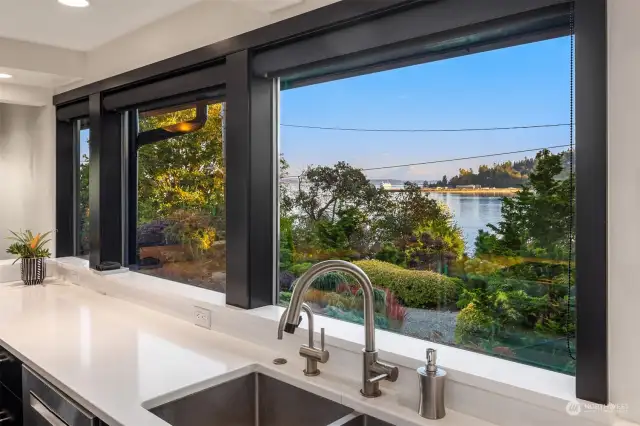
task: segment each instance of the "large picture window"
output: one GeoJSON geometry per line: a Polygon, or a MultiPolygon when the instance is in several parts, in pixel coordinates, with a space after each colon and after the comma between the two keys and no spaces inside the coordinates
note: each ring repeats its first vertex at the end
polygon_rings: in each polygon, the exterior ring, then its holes
{"type": "MultiPolygon", "coordinates": [[[[570,374],[575,374],[574,342],[575,314],[573,299],[574,183],[572,146],[570,84],[571,38],[565,37],[282,91],[281,96],[279,285],[281,305],[287,305],[295,281],[315,262],[340,258],[354,263],[365,271],[376,288],[376,327],[421,339],[459,347],[570,374]]],[[[352,280],[338,272],[319,277],[305,298],[316,313],[355,323],[363,323],[363,293],[352,280]]]]}
{"type": "Polygon", "coordinates": [[[223,143],[224,103],[202,103],[198,105],[190,105],[139,112],[137,209],[138,213],[136,245],[139,260],[138,267],[139,272],[225,293],[226,280],[225,209],[225,167],[223,143]]]}
{"type": "MultiPolygon", "coordinates": [[[[607,39],[606,1],[536,0],[517,2],[452,0],[428,2],[339,2],[212,45],[54,96],[57,112],[56,255],[86,255],[91,234],[90,268],[117,261],[141,273],[224,293],[228,305],[246,309],[288,304],[296,281],[314,264],[331,258],[352,262],[367,272],[375,288],[375,327],[420,340],[421,345],[443,344],[576,376],[576,398],[605,404],[609,401],[607,229],[607,39]],[[80,154],[89,147],[89,129],[77,120],[90,117],[92,164],[80,154]]],[[[357,324],[363,323],[361,289],[340,272],[319,277],[305,298],[315,313],[357,324]]]]}

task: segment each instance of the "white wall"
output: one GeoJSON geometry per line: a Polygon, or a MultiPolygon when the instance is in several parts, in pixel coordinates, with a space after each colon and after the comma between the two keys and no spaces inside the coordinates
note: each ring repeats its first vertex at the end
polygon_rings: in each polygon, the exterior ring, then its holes
{"type": "Polygon", "coordinates": [[[0,206],[0,260],[12,257],[4,252],[10,243],[5,238],[9,230],[30,229],[35,232],[42,232],[54,229],[55,225],[55,118],[53,106],[38,107],[4,104],[0,104],[0,192],[2,199],[0,206]]]}
{"type": "Polygon", "coordinates": [[[45,106],[51,104],[52,95],[54,90],[40,87],[33,87],[14,84],[4,84],[0,83],[0,103],[14,104],[32,106],[45,106]]]}
{"type": "Polygon", "coordinates": [[[640,0],[608,0],[609,88],[608,98],[609,130],[609,201],[608,205],[609,249],[609,331],[610,395],[612,402],[629,404],[629,412],[624,416],[640,423],[640,319],[639,315],[640,291],[638,245],[640,238],[640,133],[638,129],[640,118],[640,12],[640,0]]]}

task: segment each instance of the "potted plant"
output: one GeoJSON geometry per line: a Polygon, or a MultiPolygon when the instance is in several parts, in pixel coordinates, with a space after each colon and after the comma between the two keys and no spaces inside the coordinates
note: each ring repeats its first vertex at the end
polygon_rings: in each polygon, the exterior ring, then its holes
{"type": "Polygon", "coordinates": [[[44,247],[50,240],[45,238],[52,233],[48,232],[43,235],[39,233],[34,236],[30,230],[17,232],[9,231],[14,235],[7,238],[13,242],[6,251],[19,257],[16,261],[21,260],[21,277],[23,282],[27,285],[31,285],[42,284],[46,276],[46,265],[45,258],[50,258],[50,253],[49,249],[44,247]]]}

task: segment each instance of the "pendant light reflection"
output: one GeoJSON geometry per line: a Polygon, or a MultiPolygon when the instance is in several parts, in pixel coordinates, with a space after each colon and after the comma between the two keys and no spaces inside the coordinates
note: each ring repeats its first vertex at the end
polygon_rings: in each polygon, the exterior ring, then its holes
{"type": "Polygon", "coordinates": [[[58,0],[59,3],[65,5],[65,6],[82,8],[84,7],[88,7],[90,4],[88,0],[58,0]]]}

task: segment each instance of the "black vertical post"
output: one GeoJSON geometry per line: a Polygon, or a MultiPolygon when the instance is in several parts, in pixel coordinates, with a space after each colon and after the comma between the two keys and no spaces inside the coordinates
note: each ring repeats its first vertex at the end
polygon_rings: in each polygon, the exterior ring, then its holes
{"type": "Polygon", "coordinates": [[[248,309],[273,304],[275,270],[274,254],[274,208],[275,204],[273,178],[274,151],[273,146],[274,88],[272,80],[253,77],[250,72],[250,56],[247,50],[228,55],[226,65],[227,73],[226,98],[226,164],[227,176],[226,189],[227,211],[227,281],[226,298],[228,304],[248,309]]]}
{"type": "Polygon", "coordinates": [[[64,121],[58,120],[56,124],[56,234],[56,257],[75,256],[75,243],[76,233],[75,226],[77,213],[76,208],[76,189],[75,178],[76,174],[75,153],[77,143],[73,121],[64,121]]]}
{"type": "Polygon", "coordinates": [[[90,264],[92,268],[105,261],[122,262],[122,192],[121,188],[122,164],[121,118],[119,113],[105,111],[102,107],[102,97],[99,92],[90,96],[89,101],[91,141],[90,148],[90,180],[89,189],[90,221],[90,241],[91,245],[90,264]]]}
{"type": "Polygon", "coordinates": [[[577,268],[576,285],[576,394],[578,398],[602,404],[608,404],[607,311],[607,89],[607,25],[606,0],[581,0],[575,2],[576,60],[576,218],[576,264],[577,268]]]}
{"type": "Polygon", "coordinates": [[[138,211],[137,207],[138,199],[138,166],[137,147],[138,125],[138,115],[136,110],[130,110],[127,115],[128,124],[127,129],[128,134],[127,143],[128,156],[127,157],[127,185],[128,190],[127,195],[127,207],[126,230],[127,240],[126,244],[127,250],[125,261],[126,265],[134,265],[138,263],[137,231],[138,211]]]}

